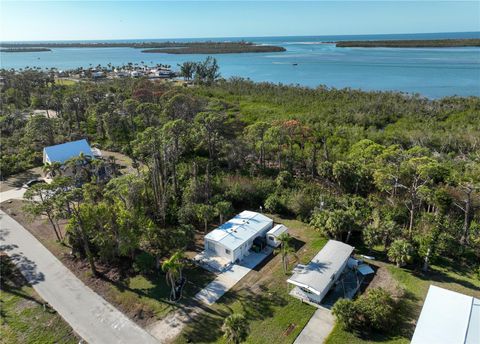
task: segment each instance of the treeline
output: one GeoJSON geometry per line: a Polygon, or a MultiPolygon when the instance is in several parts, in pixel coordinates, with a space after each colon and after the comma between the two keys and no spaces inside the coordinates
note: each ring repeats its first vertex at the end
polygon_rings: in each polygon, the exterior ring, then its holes
{"type": "Polygon", "coordinates": [[[31,47],[33,48],[8,48],[0,49],[0,52],[12,53],[13,52],[44,52],[51,51],[51,49],[47,48],[37,48],[31,47]]]}
{"type": "Polygon", "coordinates": [[[46,51],[51,50],[47,48],[100,48],[123,47],[141,49],[145,53],[191,54],[209,54],[232,53],[244,53],[248,52],[252,53],[267,52],[281,52],[287,49],[278,46],[264,45],[256,45],[251,42],[242,41],[222,42],[206,41],[204,42],[96,42],[48,43],[0,43],[0,47],[7,48],[1,51],[28,51],[27,49],[36,49],[31,51],[46,51]],[[37,50],[39,49],[48,49],[48,50],[37,50]]]}
{"type": "Polygon", "coordinates": [[[2,174],[9,174],[40,163],[42,147],[84,137],[103,148],[123,152],[132,158],[135,173],[113,178],[108,182],[98,180],[94,173],[86,176],[82,187],[71,187],[68,178],[59,175],[53,187],[59,193],[42,205],[54,217],[69,220],[66,241],[80,254],[110,263],[126,260],[136,264],[146,253],[158,267],[161,258],[191,243],[195,230],[204,232],[238,210],[262,208],[270,212],[298,217],[320,232],[330,237],[384,251],[391,261],[399,265],[410,264],[427,269],[430,263],[450,259],[466,262],[468,269],[478,269],[480,246],[479,196],[480,190],[480,165],[479,156],[480,134],[480,98],[446,98],[435,101],[405,94],[331,89],[323,87],[315,89],[258,83],[237,79],[218,81],[215,76],[207,84],[186,88],[140,79],[113,80],[100,84],[84,83],[66,87],[57,85],[46,75],[35,70],[17,73],[2,71],[5,83],[2,93],[2,174]],[[31,109],[54,109],[57,117],[23,116],[31,109]]]}
{"type": "Polygon", "coordinates": [[[380,40],[358,41],[342,41],[336,42],[336,47],[362,47],[366,48],[373,47],[404,48],[413,48],[448,47],[480,47],[480,39],[473,38],[471,39],[447,39],[425,40],[380,40]]]}
{"type": "Polygon", "coordinates": [[[233,43],[224,43],[204,45],[191,45],[168,48],[148,49],[142,51],[142,53],[156,53],[179,54],[218,54],[241,53],[253,53],[276,52],[283,52],[287,49],[278,46],[258,45],[231,42],[233,43]]]}

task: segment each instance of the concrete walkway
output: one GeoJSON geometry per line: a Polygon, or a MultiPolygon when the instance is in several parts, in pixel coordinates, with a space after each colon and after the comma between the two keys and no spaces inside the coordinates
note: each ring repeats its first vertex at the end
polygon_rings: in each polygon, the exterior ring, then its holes
{"type": "Polygon", "coordinates": [[[296,339],[294,344],[322,344],[326,339],[332,330],[335,323],[334,318],[330,310],[322,307],[321,306],[314,314],[302,331],[296,339]]]}
{"type": "MultiPolygon", "coordinates": [[[[0,250],[4,251],[9,255],[38,294],[58,312],[80,337],[91,344],[141,343],[148,344],[158,343],[151,335],[141,328],[84,284],[54,256],[28,231],[0,209],[0,250]]],[[[0,199],[5,200],[6,192],[0,193],[0,199]]]]}
{"type": "Polygon", "coordinates": [[[245,276],[252,270],[249,268],[234,264],[229,269],[224,272],[220,273],[216,279],[210,283],[203,289],[198,293],[196,294],[195,299],[207,305],[210,305],[214,303],[245,276]]]}
{"type": "Polygon", "coordinates": [[[216,279],[209,284],[196,295],[195,299],[207,305],[210,305],[214,303],[246,275],[256,266],[259,264],[271,254],[272,250],[268,249],[267,251],[259,253],[251,253],[242,260],[240,264],[234,264],[225,271],[219,274],[216,279]]]}

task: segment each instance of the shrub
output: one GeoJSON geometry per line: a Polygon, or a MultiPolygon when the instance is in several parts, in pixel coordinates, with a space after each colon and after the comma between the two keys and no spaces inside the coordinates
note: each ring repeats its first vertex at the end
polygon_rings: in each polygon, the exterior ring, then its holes
{"type": "Polygon", "coordinates": [[[271,213],[275,213],[279,214],[284,212],[285,210],[281,197],[281,195],[277,193],[273,193],[269,195],[265,201],[265,210],[271,213]]]}
{"type": "Polygon", "coordinates": [[[357,310],[362,316],[364,320],[362,325],[369,329],[380,330],[386,330],[391,326],[394,310],[394,301],[390,294],[382,288],[374,288],[367,293],[361,296],[356,302],[357,310]]]}
{"type": "Polygon", "coordinates": [[[393,298],[388,292],[381,288],[376,288],[371,290],[354,301],[343,299],[338,300],[333,307],[332,312],[342,327],[348,331],[355,332],[370,332],[374,330],[381,331],[386,331],[392,327],[393,319],[395,319],[395,304],[393,298]]]}
{"type": "Polygon", "coordinates": [[[223,333],[224,331],[224,337],[227,343],[238,344],[244,341],[248,335],[248,326],[245,317],[241,314],[237,314],[235,313],[225,318],[222,328],[223,333]]]}
{"type": "Polygon", "coordinates": [[[286,202],[289,210],[296,216],[303,221],[307,221],[311,216],[316,204],[314,199],[310,193],[306,192],[306,190],[295,191],[290,193],[289,197],[290,201],[286,202]]]}
{"type": "Polygon", "coordinates": [[[413,246],[407,241],[403,239],[398,239],[393,242],[388,251],[388,257],[390,261],[396,263],[397,267],[403,266],[411,261],[413,252],[413,246]]]}
{"type": "Polygon", "coordinates": [[[135,260],[133,266],[135,271],[144,274],[146,274],[154,270],[155,266],[155,258],[147,252],[143,252],[141,253],[135,257],[135,260]]]}
{"type": "Polygon", "coordinates": [[[357,321],[357,315],[358,313],[356,305],[354,301],[347,299],[339,299],[334,305],[332,309],[332,313],[336,318],[338,323],[345,329],[350,331],[358,328],[357,321]]]}
{"type": "Polygon", "coordinates": [[[278,188],[286,188],[290,186],[291,186],[293,180],[292,177],[291,173],[287,171],[281,171],[278,175],[276,179],[275,178],[275,183],[278,188]]]}

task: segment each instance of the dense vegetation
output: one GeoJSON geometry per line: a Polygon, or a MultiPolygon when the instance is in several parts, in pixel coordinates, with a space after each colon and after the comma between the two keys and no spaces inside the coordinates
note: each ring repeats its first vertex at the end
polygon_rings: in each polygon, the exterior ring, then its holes
{"type": "MultiPolygon", "coordinates": [[[[191,243],[195,232],[206,232],[211,224],[241,209],[260,209],[298,218],[311,224],[321,235],[372,248],[380,246],[396,265],[428,270],[431,263],[454,259],[471,271],[479,269],[480,247],[479,199],[480,195],[480,99],[451,97],[434,101],[396,93],[295,87],[251,82],[243,79],[213,80],[189,88],[139,79],[128,79],[60,86],[49,74],[34,69],[17,73],[3,70],[1,129],[1,172],[4,177],[40,164],[43,146],[83,138],[105,149],[122,152],[132,158],[135,172],[103,180],[87,166],[93,162],[79,163],[73,178],[58,174],[52,186],[32,188],[31,193],[46,196],[35,211],[49,212],[53,219],[68,219],[66,241],[79,256],[88,256],[93,273],[97,260],[113,265],[127,262],[148,270],[159,269],[161,261],[191,243]],[[29,116],[33,109],[54,109],[57,117],[29,116]]],[[[365,310],[360,306],[347,311],[365,310]]],[[[378,328],[369,317],[373,329],[378,328]]]]}
{"type": "Polygon", "coordinates": [[[342,41],[336,42],[336,47],[380,47],[403,48],[417,48],[440,47],[476,47],[480,46],[480,39],[438,39],[436,40],[380,40],[358,41],[342,41]]]}
{"type": "Polygon", "coordinates": [[[51,51],[51,49],[47,48],[37,48],[31,47],[33,48],[8,48],[0,49],[1,52],[11,53],[12,52],[44,52],[51,51]]]}
{"type": "Polygon", "coordinates": [[[286,49],[278,46],[262,45],[256,45],[251,42],[240,41],[228,42],[218,42],[208,41],[206,42],[134,42],[130,43],[124,42],[111,42],[67,43],[0,43],[0,47],[8,48],[2,51],[8,52],[19,51],[47,51],[51,48],[95,48],[126,47],[144,49],[142,52],[147,53],[189,54],[212,54],[235,53],[239,53],[278,52],[282,52],[286,49]],[[35,49],[33,50],[24,50],[26,49],[35,49]]]}

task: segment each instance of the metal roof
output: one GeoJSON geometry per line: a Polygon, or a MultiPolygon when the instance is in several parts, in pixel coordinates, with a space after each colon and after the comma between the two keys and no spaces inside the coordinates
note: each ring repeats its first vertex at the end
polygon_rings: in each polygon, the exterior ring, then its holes
{"type": "Polygon", "coordinates": [[[44,148],[44,152],[50,162],[58,162],[63,163],[71,158],[79,156],[81,152],[82,153],[87,156],[93,157],[94,155],[86,139],[81,139],[83,140],[74,141],[56,145],[47,147],[44,148]]]}
{"type": "Polygon", "coordinates": [[[244,211],[228,221],[212,231],[205,236],[205,239],[207,239],[218,242],[225,247],[233,251],[263,230],[267,226],[273,225],[273,220],[259,213],[248,211],[244,211]]]}
{"type": "Polygon", "coordinates": [[[361,264],[359,265],[358,265],[357,269],[361,274],[365,276],[366,275],[373,274],[374,272],[374,271],[369,265],[365,264],[361,264]]]}
{"type": "Polygon", "coordinates": [[[340,269],[341,269],[344,263],[348,260],[354,249],[354,247],[339,241],[329,240],[319,253],[311,260],[311,262],[302,268],[296,269],[294,274],[287,281],[287,282],[309,290],[317,295],[321,295],[325,289],[329,287],[331,281],[336,278],[337,274],[341,273],[340,269]]]}
{"type": "Polygon", "coordinates": [[[414,332],[411,344],[476,344],[480,343],[480,300],[473,297],[445,289],[432,285],[431,284],[414,332]]]}
{"type": "Polygon", "coordinates": [[[272,228],[272,229],[267,232],[267,234],[273,235],[273,236],[277,237],[283,233],[284,233],[289,230],[288,229],[287,227],[281,224],[277,224],[277,225],[272,228]]]}

